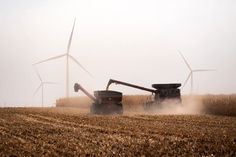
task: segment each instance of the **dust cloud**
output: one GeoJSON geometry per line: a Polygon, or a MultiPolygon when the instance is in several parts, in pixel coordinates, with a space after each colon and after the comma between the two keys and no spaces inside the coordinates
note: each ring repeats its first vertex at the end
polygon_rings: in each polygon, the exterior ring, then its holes
{"type": "Polygon", "coordinates": [[[185,114],[192,115],[201,114],[202,112],[203,107],[201,99],[195,96],[184,96],[184,99],[183,97],[182,102],[177,104],[175,101],[169,100],[163,103],[162,105],[158,104],[153,104],[151,108],[149,109],[145,109],[142,105],[136,106],[133,107],[135,108],[130,108],[125,112],[125,115],[133,115],[137,114],[152,115],[180,115],[185,114]]]}
{"type": "Polygon", "coordinates": [[[166,103],[160,108],[156,108],[155,113],[160,114],[200,114],[201,112],[202,107],[201,102],[196,99],[197,98],[191,97],[184,101],[180,104],[175,104],[174,102],[168,101],[168,103],[166,103]]]}

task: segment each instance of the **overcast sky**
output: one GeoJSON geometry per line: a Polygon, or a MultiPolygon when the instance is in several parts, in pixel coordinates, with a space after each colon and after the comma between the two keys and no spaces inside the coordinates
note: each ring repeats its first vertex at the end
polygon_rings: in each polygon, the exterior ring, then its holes
{"type": "MultiPolygon", "coordinates": [[[[236,0],[124,0],[34,0],[0,0],[0,68],[1,72],[0,83],[0,106],[7,105],[16,105],[20,106],[31,105],[37,106],[40,102],[41,94],[40,90],[35,96],[33,94],[40,82],[31,65],[35,62],[65,53],[74,18],[77,18],[70,54],[76,58],[94,77],[90,77],[72,61],[70,61],[70,95],[75,96],[79,94],[73,92],[73,83],[78,82],[91,92],[98,89],[104,89],[110,78],[116,79],[148,87],[153,83],[169,83],[178,82],[183,83],[189,73],[188,69],[184,63],[177,50],[181,50],[193,69],[201,69],[208,68],[218,70],[213,72],[194,73],[194,92],[200,94],[225,94],[236,93],[236,0]]],[[[40,75],[44,81],[58,82],[58,85],[49,85],[45,87],[45,103],[51,105],[60,97],[65,96],[65,57],[57,60],[37,65],[40,75]]],[[[149,94],[149,93],[127,87],[112,85],[110,89],[120,91],[126,94],[149,94]]],[[[182,91],[183,95],[189,93],[190,81],[182,91]]]]}

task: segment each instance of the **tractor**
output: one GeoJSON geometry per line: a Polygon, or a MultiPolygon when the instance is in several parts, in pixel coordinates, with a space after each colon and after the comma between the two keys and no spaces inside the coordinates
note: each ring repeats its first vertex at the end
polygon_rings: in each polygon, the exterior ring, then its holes
{"type": "Polygon", "coordinates": [[[90,113],[95,114],[123,114],[122,97],[122,93],[120,92],[108,90],[104,90],[94,91],[94,96],[92,95],[79,84],[75,82],[74,87],[74,91],[77,92],[80,90],[92,100],[93,102],[90,107],[90,113]]]}

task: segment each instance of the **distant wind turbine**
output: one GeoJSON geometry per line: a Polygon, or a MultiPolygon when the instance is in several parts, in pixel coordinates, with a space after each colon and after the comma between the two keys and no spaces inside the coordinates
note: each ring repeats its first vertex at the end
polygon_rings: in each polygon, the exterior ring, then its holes
{"type": "Polygon", "coordinates": [[[41,83],[40,84],[36,90],[35,89],[34,96],[40,89],[41,87],[41,91],[42,97],[41,98],[42,106],[43,108],[44,102],[44,86],[47,84],[58,84],[54,82],[44,82],[41,77],[37,69],[35,68],[34,68],[37,75],[41,83]]]}
{"type": "Polygon", "coordinates": [[[74,23],[72,29],[72,31],[70,35],[69,41],[67,46],[67,50],[65,54],[64,52],[64,54],[49,58],[45,60],[43,60],[32,65],[35,65],[45,62],[52,60],[53,60],[64,57],[65,55],[66,59],[66,96],[68,99],[69,95],[69,58],[71,59],[78,65],[87,73],[91,76],[93,76],[82,66],[83,65],[79,63],[74,57],[69,54],[72,40],[74,29],[76,20],[75,18],[74,23]]]}
{"type": "Polygon", "coordinates": [[[204,72],[211,71],[215,71],[215,69],[192,69],[190,65],[187,61],[184,56],[179,49],[178,51],[180,55],[184,61],[186,65],[190,71],[190,72],[185,81],[182,87],[182,88],[185,87],[186,84],[191,77],[191,93],[193,93],[193,73],[198,72],[204,72]]]}

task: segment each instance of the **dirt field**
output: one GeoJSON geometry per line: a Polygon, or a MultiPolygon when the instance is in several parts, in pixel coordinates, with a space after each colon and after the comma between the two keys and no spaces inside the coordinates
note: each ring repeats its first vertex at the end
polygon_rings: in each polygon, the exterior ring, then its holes
{"type": "Polygon", "coordinates": [[[236,156],[236,117],[213,116],[199,115],[134,115],[126,114],[122,116],[94,116],[74,108],[54,108],[42,109],[38,108],[32,109],[13,109],[0,109],[0,156],[76,156],[81,155],[114,156],[174,156],[236,156]]]}

